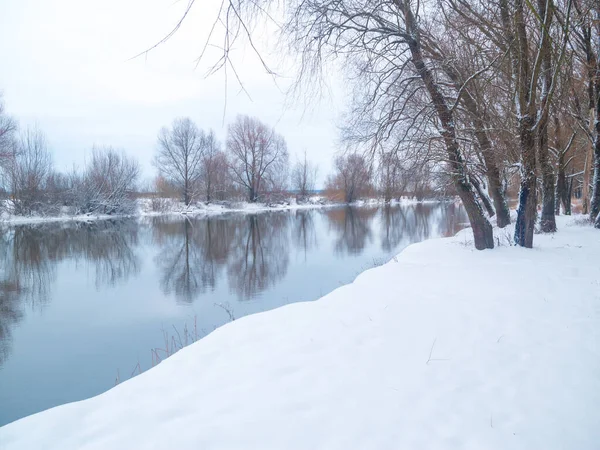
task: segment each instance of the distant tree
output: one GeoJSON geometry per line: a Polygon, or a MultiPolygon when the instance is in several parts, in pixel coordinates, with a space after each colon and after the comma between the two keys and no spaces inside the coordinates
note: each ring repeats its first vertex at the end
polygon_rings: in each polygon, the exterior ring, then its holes
{"type": "Polygon", "coordinates": [[[299,198],[305,200],[315,188],[316,179],[318,170],[317,166],[307,160],[306,150],[304,153],[303,160],[297,160],[292,171],[292,188],[296,191],[299,198]]]}
{"type": "Polygon", "coordinates": [[[340,156],[335,159],[334,166],[334,172],[330,177],[327,183],[327,189],[339,191],[343,193],[345,203],[351,203],[372,191],[372,171],[365,157],[356,153],[346,155],[340,156]]]}
{"type": "Polygon", "coordinates": [[[8,169],[9,187],[13,203],[13,213],[20,215],[31,215],[37,213],[46,214],[48,207],[48,199],[46,195],[46,186],[48,178],[52,171],[52,158],[47,146],[47,142],[43,133],[38,128],[28,128],[20,135],[17,143],[12,146],[12,152],[8,159],[8,169]]]}
{"type": "Polygon", "coordinates": [[[380,192],[383,197],[385,202],[388,203],[394,198],[398,198],[403,194],[407,186],[409,179],[396,153],[394,152],[383,152],[379,155],[377,170],[377,180],[380,192]]]}
{"type": "Polygon", "coordinates": [[[215,159],[215,197],[219,200],[224,200],[229,197],[234,193],[236,187],[232,181],[227,154],[224,152],[219,152],[215,159]]]}
{"type": "Polygon", "coordinates": [[[0,193],[6,186],[6,180],[9,163],[13,155],[13,151],[15,143],[15,136],[17,129],[17,124],[15,120],[6,114],[4,104],[0,95],[0,193]]]}
{"type": "Polygon", "coordinates": [[[227,172],[226,162],[223,153],[220,148],[220,144],[217,140],[213,131],[211,129],[204,139],[204,148],[201,167],[200,179],[206,202],[209,202],[214,199],[216,192],[223,189],[222,182],[223,171],[227,172]]]}
{"type": "Polygon", "coordinates": [[[14,136],[17,129],[17,124],[14,119],[6,114],[4,103],[0,94],[0,161],[4,158],[8,158],[11,153],[12,146],[14,143],[14,136]]]}
{"type": "Polygon", "coordinates": [[[185,204],[189,205],[198,195],[199,183],[202,172],[205,143],[206,138],[202,132],[190,118],[181,118],[174,121],[170,129],[165,127],[160,132],[158,138],[158,148],[155,163],[161,175],[178,188],[185,204]]]}
{"type": "Polygon", "coordinates": [[[238,116],[233,124],[228,126],[227,149],[230,167],[234,182],[244,189],[250,202],[256,202],[261,194],[274,189],[281,189],[287,178],[288,158],[287,146],[284,138],[259,120],[248,116],[238,116]]]}
{"type": "Polygon", "coordinates": [[[75,188],[77,192],[79,211],[86,213],[92,212],[106,214],[128,214],[133,212],[135,208],[135,202],[132,196],[135,190],[140,171],[137,161],[128,157],[124,152],[120,152],[110,147],[94,148],[91,160],[86,168],[82,179],[75,188]]]}

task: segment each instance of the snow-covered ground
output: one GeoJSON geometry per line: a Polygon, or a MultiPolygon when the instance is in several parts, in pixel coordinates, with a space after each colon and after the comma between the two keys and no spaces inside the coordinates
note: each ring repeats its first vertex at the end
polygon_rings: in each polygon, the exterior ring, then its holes
{"type": "Polygon", "coordinates": [[[216,215],[231,212],[258,212],[278,210],[285,210],[315,208],[323,207],[340,206],[337,204],[328,202],[325,198],[315,196],[310,198],[308,202],[304,203],[297,203],[295,199],[290,199],[284,202],[274,203],[270,204],[262,203],[237,202],[233,201],[208,203],[200,202],[187,206],[182,202],[165,199],[164,204],[159,208],[152,208],[152,199],[142,199],[138,200],[139,215],[148,216],[169,214],[198,215],[216,215]]]}
{"type": "Polygon", "coordinates": [[[96,397],[36,414],[0,428],[0,448],[7,450],[28,449],[345,449],[524,449],[599,449],[600,429],[600,232],[571,218],[558,217],[559,233],[535,236],[534,250],[510,247],[510,230],[497,233],[500,247],[490,251],[474,251],[468,229],[453,238],[433,240],[410,246],[387,264],[361,274],[352,284],[340,288],[315,302],[295,304],[236,320],[169,358],[156,367],[96,397]]]}
{"type": "Polygon", "coordinates": [[[205,203],[199,202],[193,205],[186,206],[183,202],[174,201],[169,199],[164,199],[159,209],[153,209],[150,199],[137,199],[137,209],[134,214],[128,215],[84,214],[70,214],[66,212],[57,216],[18,216],[9,214],[5,212],[0,214],[0,223],[15,225],[51,222],[80,221],[86,221],[103,220],[128,217],[159,216],[166,215],[184,215],[188,216],[209,215],[217,215],[232,212],[243,212],[252,213],[277,210],[284,210],[329,207],[338,205],[324,202],[317,198],[308,203],[298,204],[294,201],[290,201],[273,204],[240,202],[205,203]]]}
{"type": "MultiPolygon", "coordinates": [[[[320,196],[312,196],[307,203],[297,203],[294,198],[284,202],[268,204],[262,203],[236,202],[222,202],[208,203],[200,202],[187,206],[182,202],[169,199],[161,199],[158,205],[153,207],[151,199],[137,199],[137,211],[131,215],[81,214],[70,214],[65,210],[63,214],[56,216],[18,216],[7,213],[10,208],[1,208],[5,211],[0,213],[0,224],[20,225],[53,222],[79,221],[84,222],[129,217],[175,215],[197,216],[202,215],[216,215],[233,212],[255,213],[268,211],[306,209],[341,206],[339,203],[332,203],[320,196]]],[[[392,202],[393,205],[407,205],[419,203],[437,203],[437,200],[427,200],[421,201],[409,198],[403,198],[392,202]]],[[[380,200],[372,199],[371,200],[354,202],[354,206],[374,206],[384,203],[380,200]]]]}

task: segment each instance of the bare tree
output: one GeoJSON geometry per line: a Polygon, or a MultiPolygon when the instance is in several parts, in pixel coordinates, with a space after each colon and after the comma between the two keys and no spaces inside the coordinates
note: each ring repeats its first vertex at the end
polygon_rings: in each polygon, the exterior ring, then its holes
{"type": "Polygon", "coordinates": [[[6,114],[4,103],[0,94],[0,169],[3,165],[2,162],[10,157],[12,152],[12,147],[14,143],[14,138],[17,128],[17,123],[13,118],[6,114]]]}
{"type": "Polygon", "coordinates": [[[228,126],[227,149],[233,180],[247,192],[247,197],[250,202],[256,202],[260,196],[273,189],[280,189],[285,181],[281,178],[287,177],[288,157],[287,145],[284,138],[259,120],[248,116],[238,116],[233,124],[228,126]]]}
{"type": "Polygon", "coordinates": [[[218,200],[224,200],[235,195],[235,189],[236,187],[233,182],[229,167],[229,163],[227,155],[224,151],[218,151],[214,157],[212,162],[213,168],[212,167],[213,189],[213,196],[218,200]]]}
{"type": "Polygon", "coordinates": [[[388,203],[394,198],[398,198],[404,194],[413,175],[415,174],[417,167],[404,168],[396,152],[389,151],[382,151],[378,160],[378,183],[380,192],[385,202],[388,203]]]}
{"type": "MultiPolygon", "coordinates": [[[[588,127],[591,140],[591,148],[593,155],[586,155],[586,160],[592,160],[593,173],[592,186],[592,194],[590,204],[590,220],[595,223],[596,228],[600,228],[600,6],[597,1],[575,1],[575,7],[580,18],[579,22],[580,26],[577,34],[580,53],[583,57],[587,75],[588,111],[589,122],[588,127]]],[[[589,169],[585,166],[584,183],[584,190],[589,189],[589,169]]],[[[584,192],[584,203],[587,200],[584,192]]]]}
{"type": "Polygon", "coordinates": [[[304,153],[303,160],[297,160],[292,171],[292,188],[296,191],[299,198],[304,201],[306,200],[312,191],[314,191],[318,169],[316,165],[307,160],[306,150],[304,153]]]}
{"type": "Polygon", "coordinates": [[[119,152],[109,146],[105,148],[95,148],[92,153],[92,157],[86,168],[82,178],[76,187],[77,203],[80,212],[84,213],[119,214],[129,214],[135,211],[135,202],[133,196],[140,171],[137,161],[128,157],[124,152],[119,152]]]}
{"type": "Polygon", "coordinates": [[[519,204],[515,234],[515,241],[518,245],[531,248],[533,244],[534,227],[537,215],[537,198],[536,149],[542,172],[543,192],[542,230],[551,232],[556,228],[554,220],[554,186],[552,168],[548,159],[548,135],[547,128],[549,111],[556,83],[554,81],[563,57],[563,53],[567,40],[567,27],[570,19],[571,1],[567,3],[563,25],[565,29],[560,44],[553,48],[551,30],[555,18],[556,4],[551,0],[538,0],[536,11],[531,4],[520,0],[515,0],[512,5],[506,0],[499,0],[499,4],[504,38],[511,56],[512,78],[516,91],[515,106],[518,120],[517,129],[520,143],[521,163],[521,183],[519,197],[519,204]]]}
{"type": "MultiPolygon", "coordinates": [[[[17,127],[17,123],[13,118],[6,114],[4,104],[0,95],[0,193],[7,188],[8,180],[8,174],[9,164],[14,154],[15,138],[17,127]]],[[[0,211],[5,202],[1,201],[0,200],[0,211]]]]}
{"type": "Polygon", "coordinates": [[[436,147],[440,150],[438,161],[445,163],[457,193],[463,202],[473,230],[476,249],[494,248],[492,226],[483,213],[468,175],[467,162],[463,154],[457,132],[458,118],[453,102],[447,94],[446,83],[439,78],[424,50],[423,42],[430,42],[433,37],[428,28],[428,17],[436,15],[434,10],[425,7],[423,3],[406,0],[394,0],[381,2],[376,5],[353,0],[330,2],[320,0],[296,1],[286,31],[290,34],[294,48],[301,53],[303,65],[301,76],[320,75],[322,61],[342,55],[347,56],[349,66],[353,67],[364,91],[363,100],[364,106],[358,115],[359,122],[373,124],[374,134],[358,136],[370,145],[387,141],[399,127],[405,127],[403,133],[412,133],[411,128],[424,127],[429,136],[427,148],[436,147]]]}
{"type": "Polygon", "coordinates": [[[363,155],[354,153],[346,155],[338,156],[334,162],[334,168],[335,172],[330,176],[326,184],[326,190],[341,192],[346,203],[351,203],[373,191],[372,184],[372,172],[368,162],[363,155]]]}
{"type": "MultiPolygon", "coordinates": [[[[570,75],[572,79],[578,81],[571,84],[570,96],[573,103],[571,113],[577,122],[579,129],[586,137],[584,148],[583,167],[581,180],[581,191],[583,214],[589,214],[592,222],[597,213],[592,207],[594,200],[594,185],[598,179],[593,180],[593,174],[597,163],[600,171],[600,143],[598,137],[600,130],[598,123],[598,113],[600,113],[600,47],[597,43],[600,39],[600,8],[596,0],[573,0],[574,15],[571,33],[571,42],[573,50],[574,62],[570,75]],[[592,194],[590,199],[590,190],[592,194]]],[[[598,181],[597,198],[596,203],[600,210],[600,181],[598,181]]]]}
{"type": "Polygon", "coordinates": [[[188,118],[175,119],[170,129],[165,127],[160,131],[158,139],[158,148],[155,163],[161,175],[179,188],[184,203],[188,205],[197,197],[199,189],[199,183],[202,172],[205,141],[204,133],[188,118]]]}
{"type": "MultiPolygon", "coordinates": [[[[473,231],[476,249],[494,248],[492,227],[482,208],[482,203],[490,216],[496,214],[499,227],[508,224],[510,219],[505,199],[507,186],[519,171],[520,186],[515,239],[518,245],[532,248],[538,201],[538,180],[541,188],[542,210],[541,231],[554,232],[556,164],[560,153],[551,148],[549,136],[551,106],[555,92],[563,87],[557,80],[566,55],[575,47],[570,32],[581,27],[578,54],[584,56],[589,75],[590,111],[587,131],[591,137],[600,133],[600,122],[594,110],[600,111],[598,64],[596,44],[599,25],[597,0],[442,0],[422,2],[417,0],[386,0],[375,2],[352,0],[288,0],[286,21],[281,28],[292,50],[299,54],[298,87],[309,85],[323,74],[325,61],[339,58],[355,88],[353,107],[346,128],[353,130],[345,136],[372,153],[382,145],[397,153],[404,153],[424,166],[431,164],[444,168],[466,210],[473,231]],[[572,26],[572,9],[578,12],[572,26]]],[[[225,1],[217,21],[225,27],[223,54],[214,68],[227,67],[232,43],[245,36],[252,44],[252,30],[258,16],[271,17],[267,11],[272,0],[246,1],[225,1]]],[[[588,160],[594,159],[596,203],[592,202],[592,217],[597,216],[600,206],[600,138],[593,138],[588,160]]],[[[584,190],[588,188],[589,164],[584,169],[584,190]]],[[[563,189],[568,175],[559,173],[563,189]]]]}
{"type": "MultiPolygon", "coordinates": [[[[471,17],[465,13],[463,6],[464,0],[439,0],[439,6],[442,11],[441,36],[437,36],[435,40],[424,44],[426,52],[440,67],[457,93],[455,107],[459,121],[466,125],[464,130],[459,130],[466,136],[471,135],[477,145],[473,146],[471,160],[478,161],[475,165],[471,161],[471,177],[476,169],[487,178],[487,190],[493,202],[493,209],[487,195],[480,187],[481,185],[475,177],[471,179],[478,196],[486,209],[490,217],[496,215],[498,226],[502,228],[510,223],[510,215],[502,184],[500,166],[498,162],[503,156],[494,142],[490,129],[490,115],[494,113],[493,109],[485,106],[497,102],[489,98],[495,91],[489,88],[489,81],[473,75],[486,73],[496,69],[503,52],[491,51],[494,47],[489,37],[478,31],[476,27],[471,26],[471,17]]],[[[479,20],[481,24],[481,14],[479,20]]]]}
{"type": "Polygon", "coordinates": [[[211,129],[208,134],[204,137],[203,152],[201,167],[200,180],[203,190],[206,202],[210,202],[215,197],[215,192],[221,189],[219,185],[219,178],[222,172],[223,153],[220,149],[220,145],[214,133],[211,129]]]}
{"type": "Polygon", "coordinates": [[[13,213],[21,215],[31,215],[37,213],[45,214],[48,210],[48,203],[45,190],[48,177],[52,171],[52,158],[47,146],[47,142],[43,133],[38,128],[28,128],[21,134],[17,143],[13,148],[13,152],[9,159],[8,174],[9,184],[13,205],[13,213]]]}

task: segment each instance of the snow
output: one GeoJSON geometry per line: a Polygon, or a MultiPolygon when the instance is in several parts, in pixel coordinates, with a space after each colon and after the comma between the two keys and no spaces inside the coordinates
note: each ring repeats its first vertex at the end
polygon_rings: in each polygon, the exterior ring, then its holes
{"type": "MultiPolygon", "coordinates": [[[[164,198],[164,207],[157,211],[152,210],[151,199],[137,199],[137,212],[132,215],[83,214],[72,215],[65,211],[61,216],[17,216],[9,214],[0,207],[0,224],[17,225],[75,221],[80,222],[86,222],[98,220],[106,220],[129,217],[139,217],[173,215],[197,216],[206,215],[217,215],[234,212],[239,213],[255,213],[280,210],[291,210],[336,207],[343,205],[339,203],[332,203],[323,197],[313,196],[305,203],[297,203],[294,198],[284,202],[270,204],[242,202],[221,202],[209,203],[199,202],[187,206],[182,202],[164,198]]],[[[419,200],[412,198],[404,198],[390,202],[393,205],[411,205],[419,203],[439,203],[439,200],[419,200]]],[[[383,200],[377,199],[355,202],[354,206],[375,206],[383,204],[383,200]]]]}
{"type": "Polygon", "coordinates": [[[151,199],[137,199],[137,213],[130,215],[84,214],[75,215],[66,213],[58,216],[17,216],[6,213],[0,213],[0,224],[9,224],[13,225],[32,224],[52,222],[85,221],[104,220],[129,217],[176,215],[196,216],[201,215],[217,215],[232,212],[240,212],[253,213],[278,210],[290,210],[339,206],[339,204],[326,203],[317,197],[304,204],[298,204],[294,201],[274,204],[239,202],[207,203],[200,202],[187,206],[182,202],[166,199],[165,208],[159,211],[152,211],[151,199]]]}
{"type": "Polygon", "coordinates": [[[600,232],[571,218],[557,217],[560,231],[552,235],[536,235],[534,250],[510,247],[510,230],[497,233],[497,249],[474,251],[468,229],[453,238],[432,240],[410,246],[386,265],[364,272],[351,284],[338,289],[315,302],[299,303],[236,320],[181,351],[154,368],[94,398],[54,408],[0,428],[0,448],[7,450],[32,449],[296,449],[579,449],[597,449],[600,438],[600,268],[600,232]]]}

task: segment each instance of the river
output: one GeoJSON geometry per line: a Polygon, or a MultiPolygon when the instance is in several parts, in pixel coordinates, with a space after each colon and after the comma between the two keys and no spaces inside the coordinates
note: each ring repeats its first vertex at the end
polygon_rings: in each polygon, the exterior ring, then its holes
{"type": "Polygon", "coordinates": [[[412,206],[342,207],[243,214],[237,213],[187,219],[179,216],[41,224],[0,228],[0,426],[20,418],[57,405],[94,396],[154,365],[181,347],[203,337],[218,327],[247,315],[272,309],[292,302],[316,300],[341,285],[349,283],[362,271],[386,262],[408,245],[429,238],[452,235],[465,226],[466,218],[463,209],[453,204],[420,204],[412,206]]]}

